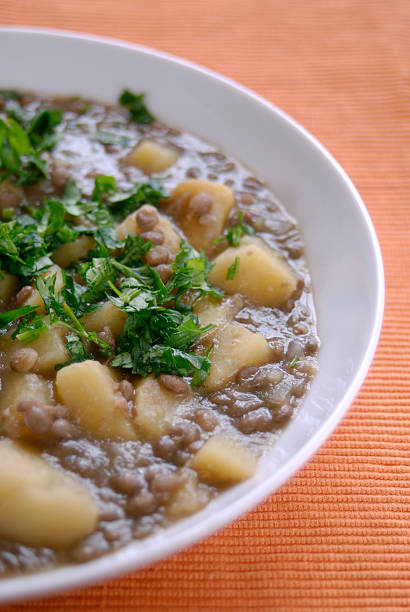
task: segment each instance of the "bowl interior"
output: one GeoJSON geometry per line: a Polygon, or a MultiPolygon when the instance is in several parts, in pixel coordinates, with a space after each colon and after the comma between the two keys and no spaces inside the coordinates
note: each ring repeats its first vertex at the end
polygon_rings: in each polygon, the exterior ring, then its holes
{"type": "Polygon", "coordinates": [[[0,88],[16,88],[66,95],[76,94],[113,103],[123,87],[148,93],[149,104],[155,113],[169,124],[197,134],[239,159],[266,182],[301,226],[313,283],[313,291],[322,346],[319,355],[320,370],[298,415],[287,427],[254,478],[227,492],[198,514],[179,523],[162,534],[134,544],[101,559],[81,566],[64,568],[37,575],[3,580],[0,584],[0,601],[39,594],[89,582],[142,566],[166,555],[214,531],[254,505],[276,489],[315,451],[339,420],[355,395],[368,369],[379,335],[383,306],[383,272],[380,252],[374,230],[362,201],[346,174],[321,145],[284,113],[245,89],[217,75],[188,63],[154,51],[96,38],[30,30],[0,29],[0,56],[8,59],[0,65],[0,88]]]}

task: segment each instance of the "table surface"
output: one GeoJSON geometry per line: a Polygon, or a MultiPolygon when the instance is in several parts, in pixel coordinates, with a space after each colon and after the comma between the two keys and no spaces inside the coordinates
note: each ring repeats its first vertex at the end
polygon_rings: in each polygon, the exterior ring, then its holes
{"type": "Polygon", "coordinates": [[[386,278],[386,303],[383,329],[376,356],[362,389],[341,424],[320,451],[286,486],[248,515],[203,542],[152,567],[107,583],[58,597],[3,608],[8,611],[147,610],[203,611],[208,610],[410,610],[410,469],[410,323],[407,315],[410,293],[406,272],[410,266],[410,43],[410,0],[209,0],[152,0],[65,0],[0,0],[0,24],[52,27],[106,35],[150,46],[193,60],[236,80],[278,105],[313,133],[347,170],[361,194],[373,219],[383,252],[386,278]]]}

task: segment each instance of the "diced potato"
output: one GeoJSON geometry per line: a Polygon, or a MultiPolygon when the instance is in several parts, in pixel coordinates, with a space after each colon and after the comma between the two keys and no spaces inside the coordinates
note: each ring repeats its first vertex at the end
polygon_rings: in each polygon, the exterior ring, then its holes
{"type": "Polygon", "coordinates": [[[59,370],[56,379],[56,385],[58,396],[61,400],[70,410],[73,418],[87,431],[96,437],[102,439],[119,437],[129,440],[136,440],[134,428],[128,415],[116,402],[116,382],[112,370],[97,361],[88,360],[80,363],[74,363],[59,370]]]}
{"type": "Polygon", "coordinates": [[[238,299],[218,300],[210,298],[204,297],[195,302],[193,309],[194,313],[198,315],[199,322],[202,328],[213,323],[216,327],[208,333],[207,331],[207,336],[215,334],[218,328],[223,326],[232,320],[233,316],[239,311],[242,306],[242,302],[240,298],[238,299]]]}
{"type": "Polygon", "coordinates": [[[234,378],[237,373],[245,366],[258,366],[270,361],[271,354],[271,350],[266,340],[261,334],[253,332],[239,324],[233,323],[227,323],[214,337],[214,347],[211,357],[211,366],[210,373],[204,384],[204,388],[211,390],[218,389],[234,378]]]}
{"type": "Polygon", "coordinates": [[[52,259],[56,264],[63,268],[68,267],[73,262],[86,257],[94,245],[94,239],[90,236],[84,236],[79,237],[74,241],[63,244],[54,252],[52,259]]]}
{"type": "Polygon", "coordinates": [[[176,151],[170,148],[151,141],[143,141],[136,146],[133,151],[129,154],[128,158],[131,163],[142,170],[145,174],[150,175],[156,173],[160,173],[166,170],[177,161],[178,155],[176,151]]]}
{"type": "Polygon", "coordinates": [[[19,286],[19,284],[16,276],[0,271],[0,302],[7,302],[12,296],[16,294],[19,286]]]}
{"type": "Polygon", "coordinates": [[[163,245],[169,250],[171,254],[175,256],[180,250],[181,237],[173,227],[170,221],[163,215],[159,214],[159,221],[155,229],[162,231],[164,235],[164,240],[163,245]]]}
{"type": "Polygon", "coordinates": [[[135,211],[131,213],[118,225],[117,230],[118,235],[121,240],[125,239],[127,235],[139,233],[138,226],[136,220],[136,213],[135,211]]]}
{"type": "Polygon", "coordinates": [[[117,336],[122,333],[126,318],[126,313],[122,311],[110,302],[108,300],[95,310],[81,317],[81,321],[87,331],[92,331],[97,332],[102,331],[105,326],[109,326],[114,335],[117,336]]]}
{"type": "Polygon", "coordinates": [[[201,480],[208,483],[214,483],[218,484],[227,483],[236,483],[251,477],[255,472],[257,468],[257,462],[256,458],[250,449],[242,443],[235,439],[231,438],[224,434],[216,434],[207,440],[203,446],[198,451],[191,462],[190,468],[196,470],[201,480]]]}
{"type": "MultiPolygon", "coordinates": [[[[44,303],[37,289],[35,287],[32,293],[25,301],[23,305],[37,306],[37,312],[41,314],[45,312],[44,303]]],[[[54,265],[49,268],[44,274],[46,278],[52,275],[56,274],[55,291],[58,292],[63,286],[63,280],[60,266],[54,265]]]]}
{"type": "MultiPolygon", "coordinates": [[[[160,219],[154,229],[162,231],[164,238],[163,246],[167,248],[172,255],[176,255],[180,250],[181,236],[176,231],[169,220],[165,216],[158,213],[160,219]]],[[[139,227],[136,219],[138,210],[127,216],[118,227],[117,230],[119,236],[122,240],[129,234],[140,234],[143,230],[139,227]]]]}
{"type": "Polygon", "coordinates": [[[72,477],[62,470],[51,466],[43,459],[16,443],[9,440],[0,440],[0,447],[0,536],[30,546],[60,548],[69,547],[95,530],[98,519],[98,509],[89,492],[72,477]]]}
{"type": "Polygon", "coordinates": [[[25,426],[22,414],[17,409],[21,400],[32,400],[47,405],[54,403],[52,398],[52,394],[49,383],[44,378],[32,373],[25,374],[11,371],[4,378],[4,387],[0,394],[1,433],[14,438],[20,438],[26,440],[34,439],[38,437],[25,426]]]}
{"type": "Polygon", "coordinates": [[[234,196],[232,190],[224,185],[198,179],[192,179],[182,182],[176,186],[167,205],[167,210],[175,219],[177,225],[181,227],[191,244],[197,249],[203,249],[207,254],[213,249],[213,240],[222,234],[230,211],[234,204],[234,196]],[[210,197],[211,207],[204,214],[200,215],[200,210],[193,208],[192,199],[202,194],[210,197]]]}
{"type": "Polygon", "coordinates": [[[181,485],[171,497],[167,505],[167,512],[169,516],[177,518],[181,517],[188,516],[198,511],[205,506],[209,498],[209,496],[205,490],[205,486],[201,489],[199,485],[197,473],[195,471],[185,468],[185,479],[181,485]]]}
{"type": "Polygon", "coordinates": [[[279,306],[289,298],[295,290],[297,285],[297,278],[294,271],[281,255],[273,250],[261,239],[254,237],[247,236],[242,239],[240,247],[230,247],[215,258],[214,267],[210,272],[209,279],[211,283],[229,293],[240,293],[248,297],[254,302],[273,307],[279,306]],[[226,279],[228,268],[234,264],[236,257],[239,257],[239,268],[231,281],[226,279]]]}
{"type": "Polygon", "coordinates": [[[66,346],[65,338],[66,330],[64,327],[56,325],[51,327],[40,336],[36,341],[32,342],[29,346],[37,351],[39,356],[35,366],[34,371],[45,376],[50,376],[55,374],[55,365],[64,363],[68,360],[70,356],[66,346]]]}
{"type": "Polygon", "coordinates": [[[181,402],[181,397],[170,391],[164,388],[154,376],[149,376],[138,381],[135,387],[135,403],[136,415],[135,420],[138,430],[144,438],[153,441],[166,434],[176,414],[177,409],[181,402]]]}

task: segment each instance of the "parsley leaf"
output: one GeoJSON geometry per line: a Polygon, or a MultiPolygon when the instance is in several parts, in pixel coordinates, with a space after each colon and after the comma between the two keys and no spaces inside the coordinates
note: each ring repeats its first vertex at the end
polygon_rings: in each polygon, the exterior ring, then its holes
{"type": "Polygon", "coordinates": [[[31,306],[24,306],[19,308],[8,311],[0,314],[0,328],[4,328],[10,323],[14,321],[19,318],[36,311],[36,308],[31,306]]]}
{"type": "Polygon", "coordinates": [[[229,245],[236,247],[240,245],[241,238],[245,235],[252,235],[256,232],[253,227],[243,221],[243,212],[238,210],[238,219],[237,224],[229,228],[225,231],[224,235],[214,240],[214,244],[216,245],[224,241],[227,241],[229,245]]]}
{"type": "Polygon", "coordinates": [[[32,146],[37,153],[53,148],[57,141],[57,135],[55,132],[55,127],[61,123],[63,114],[61,110],[44,110],[34,117],[30,122],[27,129],[27,134],[32,146]]]}
{"type": "Polygon", "coordinates": [[[116,215],[123,217],[139,208],[143,204],[150,204],[157,207],[160,201],[168,197],[157,179],[152,181],[148,183],[137,183],[131,191],[111,195],[108,200],[112,212],[116,215]]]}
{"type": "Polygon", "coordinates": [[[41,152],[52,148],[56,142],[55,128],[62,121],[62,112],[58,110],[45,110],[28,120],[27,115],[16,102],[8,102],[12,105],[7,110],[8,116],[6,120],[0,119],[0,181],[10,178],[13,182],[24,186],[32,184],[43,178],[48,178],[45,162],[40,156],[41,152]]]}
{"type": "Polygon", "coordinates": [[[120,135],[116,133],[103,130],[97,130],[91,138],[94,140],[106,145],[110,144],[117,145],[124,147],[129,146],[130,142],[130,138],[124,135],[120,135]]]}
{"type": "Polygon", "coordinates": [[[128,90],[124,90],[121,95],[119,99],[119,103],[123,106],[128,109],[132,118],[134,122],[144,124],[148,124],[152,123],[155,119],[145,104],[145,93],[135,94],[128,90]]]}
{"type": "Polygon", "coordinates": [[[232,280],[238,271],[239,267],[240,259],[239,257],[235,257],[234,263],[230,266],[228,268],[226,276],[226,280],[232,280]]]}
{"type": "Polygon", "coordinates": [[[4,100],[17,100],[15,101],[21,100],[23,96],[20,92],[12,90],[2,90],[4,89],[0,90],[0,97],[4,100]]]}
{"type": "MultiPolygon", "coordinates": [[[[66,336],[66,346],[71,356],[71,362],[80,362],[89,359],[89,354],[88,354],[80,337],[76,334],[71,333],[66,336]]],[[[68,365],[67,363],[63,365],[68,365]]]]}
{"type": "Polygon", "coordinates": [[[16,330],[12,333],[12,339],[16,338],[24,344],[29,344],[39,338],[41,334],[45,332],[49,328],[45,322],[43,317],[39,314],[30,313],[22,319],[16,330]]]}
{"type": "Polygon", "coordinates": [[[172,266],[173,270],[173,274],[167,284],[167,288],[171,294],[175,290],[175,301],[178,302],[178,298],[184,293],[189,290],[198,292],[198,298],[206,295],[210,297],[219,298],[223,297],[223,292],[212,285],[208,281],[208,276],[214,264],[211,263],[203,252],[199,253],[184,240],[181,240],[180,246],[181,250],[177,255],[172,266]]]}

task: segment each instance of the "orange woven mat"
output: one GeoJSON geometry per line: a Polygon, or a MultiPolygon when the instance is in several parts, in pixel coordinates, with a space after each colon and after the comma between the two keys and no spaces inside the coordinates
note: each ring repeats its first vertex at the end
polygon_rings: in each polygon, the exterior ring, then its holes
{"type": "Polygon", "coordinates": [[[346,169],[360,191],[375,224],[384,254],[387,295],[384,326],[379,348],[365,384],[343,422],[311,462],[279,492],[246,517],[194,547],[152,567],[114,581],[59,597],[4,608],[11,611],[144,610],[198,611],[329,610],[410,610],[410,450],[410,284],[405,272],[410,270],[410,0],[213,0],[154,0],[150,2],[135,0],[0,0],[0,23],[45,26],[112,36],[164,50],[203,64],[241,82],[288,112],[323,142],[346,169]]]}

